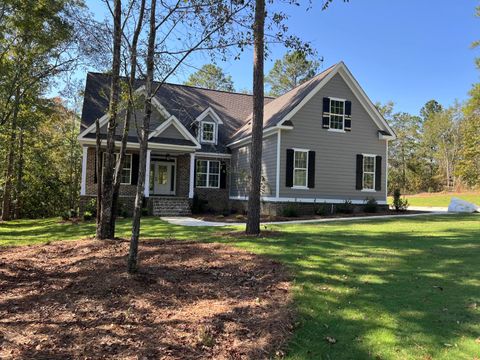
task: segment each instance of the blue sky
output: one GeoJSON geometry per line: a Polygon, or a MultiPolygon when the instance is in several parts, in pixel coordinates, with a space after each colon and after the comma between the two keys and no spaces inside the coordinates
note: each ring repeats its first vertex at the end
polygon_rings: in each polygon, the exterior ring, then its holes
{"type": "MultiPolygon", "coordinates": [[[[304,8],[285,7],[284,11],[291,15],[288,24],[291,32],[310,42],[324,60],[323,68],[343,60],[372,100],[384,102],[392,100],[396,103],[395,110],[417,114],[426,101],[435,99],[446,106],[453,104],[454,100],[465,100],[472,84],[478,81],[480,73],[475,69],[474,58],[480,55],[480,51],[471,49],[471,43],[480,38],[480,18],[474,18],[475,6],[480,5],[479,1],[465,0],[352,0],[348,3],[336,0],[327,11],[320,11],[320,1],[312,1],[319,4],[308,12],[304,8]]],[[[252,51],[246,51],[240,60],[217,64],[231,75],[237,89],[250,89],[252,81],[252,51]]],[[[286,50],[279,46],[273,49],[265,65],[266,73],[273,65],[273,60],[282,56],[286,50]]],[[[210,61],[207,56],[196,56],[188,61],[197,68],[210,61]]],[[[183,71],[170,82],[183,82],[188,76],[188,71],[183,71]]],[[[98,12],[99,0],[87,0],[87,4],[98,12]]]]}

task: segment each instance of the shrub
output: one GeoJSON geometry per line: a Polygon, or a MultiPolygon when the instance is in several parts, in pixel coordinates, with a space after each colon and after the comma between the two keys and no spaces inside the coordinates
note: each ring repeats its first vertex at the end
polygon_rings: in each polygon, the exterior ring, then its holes
{"type": "Polygon", "coordinates": [[[62,220],[66,221],[70,219],[70,212],[68,211],[63,211],[61,215],[62,220]]]}
{"type": "Polygon", "coordinates": [[[378,210],[378,205],[377,201],[373,198],[367,198],[364,207],[364,211],[367,213],[376,213],[378,210]]]}
{"type": "Polygon", "coordinates": [[[206,205],[208,204],[208,201],[204,200],[199,198],[197,194],[195,194],[193,198],[192,205],[192,213],[195,214],[200,214],[205,212],[206,205]]]}
{"type": "Polygon", "coordinates": [[[76,218],[78,215],[76,210],[74,209],[70,209],[69,212],[70,218],[76,218]]]}
{"type": "Polygon", "coordinates": [[[148,216],[149,214],[148,208],[144,207],[141,209],[141,215],[144,216],[148,216]]]}
{"type": "Polygon", "coordinates": [[[283,210],[282,212],[284,217],[298,217],[298,211],[297,207],[293,204],[288,204],[283,210]]]}
{"type": "Polygon", "coordinates": [[[331,206],[325,203],[324,203],[316,206],[315,210],[315,214],[321,216],[325,216],[331,214],[331,206]]]}
{"type": "Polygon", "coordinates": [[[89,200],[85,206],[85,212],[89,212],[93,217],[96,217],[97,209],[96,203],[97,203],[96,198],[93,198],[89,200]]]}
{"type": "Polygon", "coordinates": [[[343,204],[339,204],[337,207],[337,211],[338,213],[351,214],[354,212],[354,207],[351,200],[345,200],[343,204]]]}
{"type": "Polygon", "coordinates": [[[394,191],[393,198],[393,206],[395,210],[395,211],[399,212],[402,211],[406,211],[409,205],[408,201],[406,198],[402,198],[401,195],[401,193],[399,189],[395,189],[394,191]]]}
{"type": "Polygon", "coordinates": [[[89,221],[93,219],[93,215],[92,213],[88,211],[84,211],[83,218],[84,221],[89,221]]]}

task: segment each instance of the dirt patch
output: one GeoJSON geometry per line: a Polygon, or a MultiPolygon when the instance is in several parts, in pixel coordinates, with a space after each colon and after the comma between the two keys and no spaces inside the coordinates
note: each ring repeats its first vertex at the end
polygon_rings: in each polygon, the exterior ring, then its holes
{"type": "Polygon", "coordinates": [[[135,276],[128,276],[125,271],[128,242],[83,240],[75,242],[57,242],[50,245],[6,248],[0,249],[0,358],[5,359],[219,359],[262,359],[282,347],[291,330],[291,319],[288,275],[279,263],[225,245],[153,240],[140,243],[140,250],[142,272],[135,276]]]}
{"type": "MultiPolygon", "coordinates": [[[[392,210],[388,210],[384,211],[380,211],[375,213],[357,212],[349,214],[342,213],[338,213],[330,215],[303,215],[294,217],[261,215],[261,222],[283,222],[302,220],[318,220],[330,218],[364,217],[369,216],[394,215],[402,215],[423,213],[423,211],[412,211],[410,210],[399,212],[392,210]]],[[[238,223],[246,223],[247,215],[228,215],[228,216],[209,214],[202,214],[200,215],[193,215],[195,218],[206,221],[213,222],[238,223]]]]}

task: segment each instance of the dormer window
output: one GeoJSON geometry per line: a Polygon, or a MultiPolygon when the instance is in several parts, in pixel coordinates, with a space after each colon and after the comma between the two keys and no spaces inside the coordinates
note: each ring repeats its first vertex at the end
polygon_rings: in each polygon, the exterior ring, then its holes
{"type": "Polygon", "coordinates": [[[201,142],[204,143],[216,143],[216,130],[217,124],[214,122],[209,122],[203,121],[205,122],[201,122],[201,142]]]}

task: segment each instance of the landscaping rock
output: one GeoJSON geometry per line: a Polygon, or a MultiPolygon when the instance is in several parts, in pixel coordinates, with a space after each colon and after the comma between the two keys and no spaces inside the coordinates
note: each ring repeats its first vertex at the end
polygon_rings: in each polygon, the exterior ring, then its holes
{"type": "Polygon", "coordinates": [[[451,201],[448,207],[448,212],[469,213],[480,212],[480,207],[475,204],[469,202],[458,198],[452,197],[451,201]]]}

